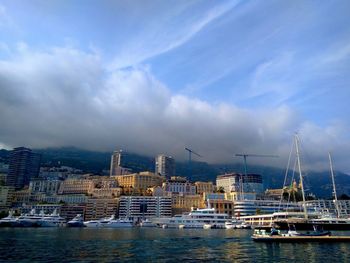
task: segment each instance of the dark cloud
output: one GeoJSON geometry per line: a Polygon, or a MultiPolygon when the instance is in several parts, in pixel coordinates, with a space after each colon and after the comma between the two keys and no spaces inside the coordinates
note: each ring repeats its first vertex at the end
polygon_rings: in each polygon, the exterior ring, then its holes
{"type": "Polygon", "coordinates": [[[345,124],[339,122],[331,123],[329,127],[323,128],[305,120],[296,112],[286,106],[271,109],[249,110],[226,104],[213,104],[197,99],[171,93],[169,88],[154,77],[148,67],[139,67],[110,71],[105,68],[98,55],[83,52],[70,48],[56,48],[43,52],[36,52],[29,50],[23,50],[16,56],[0,62],[0,145],[15,146],[23,145],[31,147],[74,146],[92,150],[111,151],[116,148],[122,148],[129,151],[153,156],[158,153],[167,153],[179,159],[187,158],[183,147],[191,147],[202,154],[204,161],[215,162],[237,162],[233,155],[240,152],[267,154],[278,154],[282,158],[274,159],[256,159],[250,161],[262,164],[283,166],[286,162],[294,132],[299,131],[305,151],[309,155],[304,155],[305,163],[314,168],[327,167],[327,151],[333,149],[337,168],[345,170],[349,169],[345,155],[350,151],[349,141],[346,139],[348,128],[345,124]]]}

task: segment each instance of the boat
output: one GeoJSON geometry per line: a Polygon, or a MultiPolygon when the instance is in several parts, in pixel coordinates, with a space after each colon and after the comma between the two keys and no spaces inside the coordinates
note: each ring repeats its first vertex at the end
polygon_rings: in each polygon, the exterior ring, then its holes
{"type": "Polygon", "coordinates": [[[1,219],[0,220],[0,227],[16,227],[20,225],[18,221],[18,218],[14,216],[14,212],[11,210],[10,209],[8,216],[1,219]]]}
{"type": "Polygon", "coordinates": [[[146,220],[142,220],[140,223],[140,227],[156,227],[157,225],[148,219],[144,219],[146,220]]]}
{"type": "Polygon", "coordinates": [[[45,213],[38,222],[38,225],[41,227],[55,227],[64,226],[66,222],[66,220],[58,214],[56,209],[55,209],[52,214],[45,215],[45,213]]]}
{"type": "Polygon", "coordinates": [[[330,234],[325,234],[316,232],[312,233],[300,233],[293,230],[289,231],[283,235],[280,230],[273,229],[272,227],[271,232],[267,232],[266,230],[262,229],[255,229],[254,233],[251,237],[253,241],[260,242],[350,242],[350,236],[333,236],[330,234]]]}
{"type": "MultiPolygon", "coordinates": [[[[304,193],[302,181],[301,169],[299,164],[299,171],[302,189],[303,198],[304,214],[304,218],[290,218],[283,220],[277,220],[273,222],[281,229],[287,229],[289,224],[294,224],[298,229],[303,230],[312,230],[315,225],[321,226],[323,230],[350,230],[350,218],[341,217],[340,211],[338,203],[336,190],[334,176],[332,160],[330,152],[328,154],[332,181],[333,188],[334,202],[337,214],[333,215],[328,213],[322,213],[317,216],[310,217],[308,212],[306,210],[304,193]]],[[[296,142],[297,151],[298,163],[300,162],[299,157],[298,146],[298,142],[296,142]]]]}
{"type": "Polygon", "coordinates": [[[234,229],[235,228],[235,224],[231,221],[227,221],[229,222],[225,222],[225,228],[228,229],[234,229]]]}
{"type": "Polygon", "coordinates": [[[116,219],[114,215],[112,215],[112,216],[108,218],[104,218],[99,220],[95,220],[85,221],[84,224],[86,227],[97,228],[129,228],[134,226],[133,221],[126,219],[116,219]]]}
{"type": "Polygon", "coordinates": [[[204,209],[196,209],[191,211],[191,212],[178,215],[168,218],[158,218],[153,221],[158,225],[161,226],[165,225],[170,228],[179,228],[180,225],[183,225],[183,228],[192,228],[203,229],[205,224],[210,224],[212,228],[220,228],[225,229],[225,223],[230,220],[229,216],[224,213],[216,213],[214,208],[206,208],[204,209]]]}
{"type": "Polygon", "coordinates": [[[43,217],[45,212],[41,211],[40,214],[36,214],[36,213],[35,209],[32,209],[29,213],[20,215],[17,220],[18,220],[19,226],[24,227],[39,227],[40,225],[40,221],[43,217]]]}
{"type": "Polygon", "coordinates": [[[95,228],[100,227],[100,221],[98,220],[90,220],[88,221],[84,221],[83,223],[85,227],[91,228],[95,228]]]}
{"type": "Polygon", "coordinates": [[[85,227],[83,218],[81,214],[77,214],[73,219],[67,222],[67,227],[85,227]]]}
{"type": "Polygon", "coordinates": [[[107,228],[130,228],[134,226],[134,225],[132,220],[124,219],[112,219],[106,224],[102,223],[101,226],[107,228]]]}
{"type": "MultiPolygon", "coordinates": [[[[212,225],[210,224],[204,224],[203,227],[203,229],[211,229],[212,227],[212,225]]],[[[225,226],[226,226],[226,225],[225,224],[225,226]]]]}

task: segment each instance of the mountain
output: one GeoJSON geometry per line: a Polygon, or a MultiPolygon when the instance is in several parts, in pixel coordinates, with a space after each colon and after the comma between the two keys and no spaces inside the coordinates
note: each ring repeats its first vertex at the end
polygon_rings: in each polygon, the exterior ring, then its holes
{"type": "MultiPolygon", "coordinates": [[[[54,166],[61,165],[70,166],[84,171],[98,174],[102,174],[102,170],[109,170],[111,152],[97,152],[84,150],[72,147],[37,149],[33,150],[42,154],[42,166],[54,166]]],[[[244,169],[243,164],[210,164],[203,162],[193,162],[191,166],[192,168],[192,176],[187,162],[176,162],[176,174],[189,178],[193,181],[211,181],[215,182],[216,176],[222,174],[229,172],[238,172],[243,173],[244,169]]],[[[319,197],[330,198],[332,194],[332,187],[330,173],[329,171],[319,172],[314,172],[310,171],[305,174],[305,189],[307,193],[312,193],[319,197]]],[[[285,170],[278,168],[263,166],[248,165],[248,173],[257,173],[262,175],[265,188],[282,188],[285,175],[285,170]]],[[[154,158],[131,153],[123,153],[122,164],[124,167],[131,168],[134,172],[147,171],[154,171],[154,158]]],[[[350,176],[339,171],[335,173],[335,177],[338,197],[342,194],[350,195],[350,176]]],[[[7,162],[9,151],[5,150],[0,150],[0,161],[7,162]]]]}

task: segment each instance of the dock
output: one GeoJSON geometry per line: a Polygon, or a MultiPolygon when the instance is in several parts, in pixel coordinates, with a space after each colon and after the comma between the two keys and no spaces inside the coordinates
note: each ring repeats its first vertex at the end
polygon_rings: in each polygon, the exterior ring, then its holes
{"type": "Polygon", "coordinates": [[[280,235],[272,236],[256,236],[252,236],[253,241],[260,242],[325,242],[323,243],[332,242],[350,242],[350,236],[278,236],[280,235]]]}

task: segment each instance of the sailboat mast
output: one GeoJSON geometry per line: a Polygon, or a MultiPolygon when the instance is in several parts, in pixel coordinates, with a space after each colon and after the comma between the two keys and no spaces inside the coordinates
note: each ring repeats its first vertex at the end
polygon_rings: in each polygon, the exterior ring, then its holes
{"type": "Polygon", "coordinates": [[[338,218],[340,217],[340,213],[338,203],[336,189],[334,175],[333,166],[332,161],[331,154],[329,151],[328,153],[330,165],[331,175],[333,188],[334,200],[334,204],[337,212],[337,216],[338,218]]]}
{"type": "Polygon", "coordinates": [[[305,219],[308,219],[307,211],[306,207],[306,203],[303,183],[303,178],[301,168],[300,156],[299,147],[299,138],[297,134],[295,134],[295,140],[296,148],[297,160],[299,173],[300,177],[300,181],[302,193],[303,203],[304,215],[305,219]]]}

